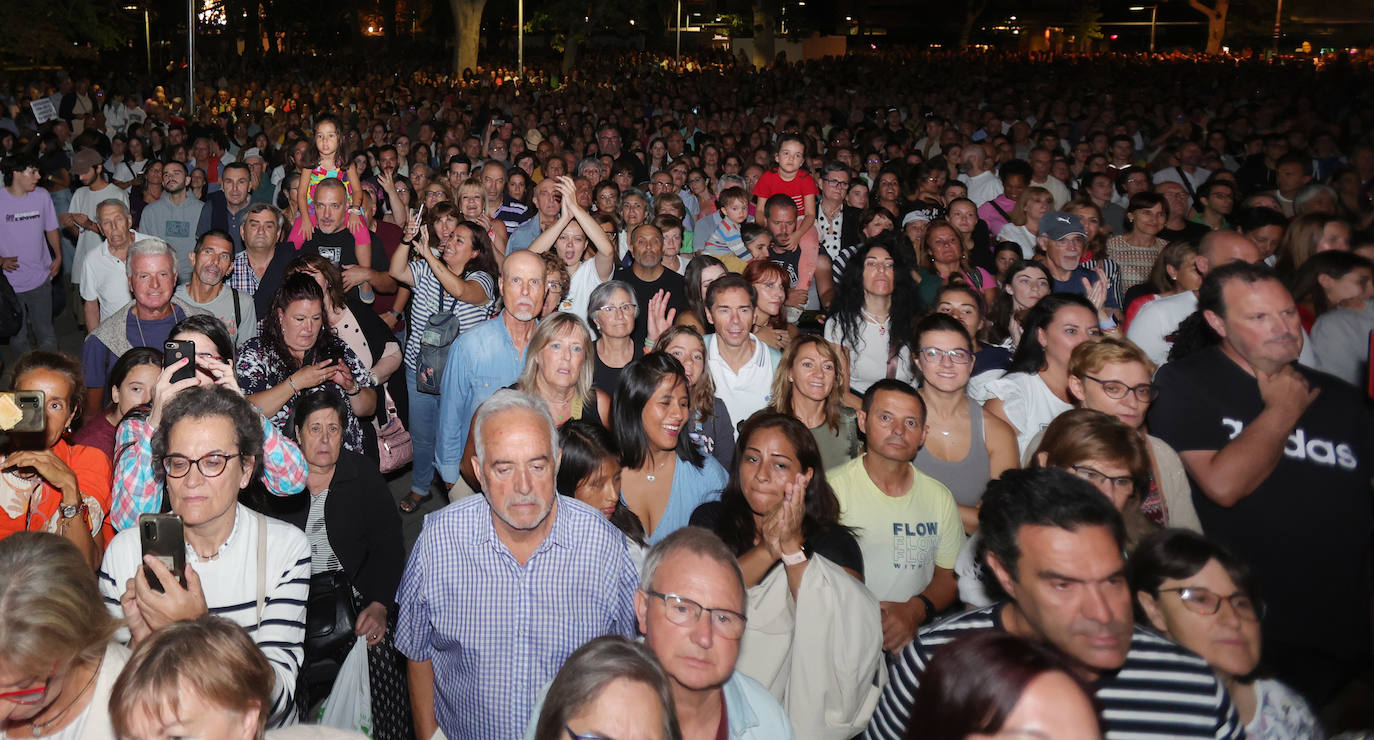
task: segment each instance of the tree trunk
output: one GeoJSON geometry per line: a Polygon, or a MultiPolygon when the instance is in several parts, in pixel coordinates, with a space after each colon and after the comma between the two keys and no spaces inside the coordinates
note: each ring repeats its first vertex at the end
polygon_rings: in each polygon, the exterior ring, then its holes
{"type": "Polygon", "coordinates": [[[765,69],[774,63],[776,22],[774,14],[761,5],[756,4],[753,9],[754,21],[754,38],[752,62],[756,69],[765,69]]]}
{"type": "Polygon", "coordinates": [[[454,75],[460,77],[466,68],[475,72],[477,67],[480,36],[481,20],[486,0],[450,0],[455,22],[454,75]]]}
{"type": "Polygon", "coordinates": [[[394,48],[397,33],[396,24],[397,0],[383,0],[380,4],[382,16],[382,27],[386,44],[388,49],[394,48]]]}
{"type": "Polygon", "coordinates": [[[986,7],[986,0],[969,0],[964,23],[961,29],[958,44],[959,51],[967,50],[974,26],[986,7]]]}
{"type": "Polygon", "coordinates": [[[1216,0],[1216,7],[1209,7],[1196,0],[1189,0],[1190,6],[1208,18],[1208,33],[1206,49],[1206,54],[1215,55],[1221,54],[1226,30],[1226,26],[1230,0],[1216,0]]]}
{"type": "Polygon", "coordinates": [[[577,32],[570,30],[565,41],[565,46],[562,59],[561,68],[562,75],[566,77],[574,68],[576,64],[580,39],[577,32]]]}

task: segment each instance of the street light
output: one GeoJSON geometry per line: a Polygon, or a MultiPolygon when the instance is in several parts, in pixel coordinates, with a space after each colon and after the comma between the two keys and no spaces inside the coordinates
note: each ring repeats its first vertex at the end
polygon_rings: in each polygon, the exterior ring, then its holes
{"type": "Polygon", "coordinates": [[[523,74],[523,0],[518,0],[518,15],[517,22],[518,28],[517,32],[518,42],[518,71],[519,79],[523,82],[524,79],[523,74]]]}
{"type": "MultiPolygon", "coordinates": [[[[151,54],[149,10],[145,7],[142,9],[145,22],[145,48],[147,64],[147,73],[151,76],[151,54]]],[[[136,11],[140,9],[137,5],[126,5],[123,9],[127,11],[136,11]]]]}
{"type": "Polygon", "coordinates": [[[675,24],[676,28],[675,49],[675,64],[680,70],[681,27],[682,15],[681,0],[677,0],[676,7],[675,24]]]}
{"type": "Polygon", "coordinates": [[[1131,6],[1129,10],[1138,12],[1149,9],[1151,13],[1149,51],[1152,55],[1155,52],[1156,44],[1157,16],[1158,4],[1147,6],[1131,6]]]}

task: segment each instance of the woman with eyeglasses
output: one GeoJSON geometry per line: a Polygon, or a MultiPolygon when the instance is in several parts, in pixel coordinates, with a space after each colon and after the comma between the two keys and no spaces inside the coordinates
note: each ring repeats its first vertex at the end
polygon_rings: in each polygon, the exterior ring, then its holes
{"type": "Polygon", "coordinates": [[[1126,339],[1106,337],[1078,345],[1072,352],[1069,363],[1069,392],[1080,406],[1112,415],[1142,436],[1146,442],[1151,464],[1151,472],[1142,501],[1142,509],[1151,520],[1162,526],[1186,528],[1198,532],[1203,531],[1192,500],[1191,489],[1180,457],[1167,443],[1145,431],[1146,414],[1159,393],[1158,387],[1151,382],[1155,367],[1142,350],[1126,339]]]}
{"type": "Polygon", "coordinates": [[[588,300],[587,320],[597,336],[593,354],[594,364],[593,383],[595,387],[608,393],[614,393],[619,383],[620,374],[629,363],[639,355],[631,338],[639,308],[636,296],[629,285],[620,280],[610,280],[602,283],[593,290],[588,300]]]}
{"type": "Polygon", "coordinates": [[[1259,677],[1264,609],[1248,566],[1223,547],[1192,531],[1169,528],[1143,539],[1129,560],[1128,577],[1140,614],[1158,630],[1206,660],[1223,683],[1244,723],[1247,738],[1258,740],[1321,739],[1326,736],[1310,705],[1295,691],[1276,679],[1259,677]]]}
{"type": "Polygon", "coordinates": [[[294,722],[297,671],[302,659],[312,554],[305,533],[290,525],[264,516],[239,503],[239,493],[251,483],[264,455],[261,416],[245,398],[230,388],[215,385],[187,389],[166,404],[152,441],[152,467],[165,485],[172,512],[181,518],[187,565],[182,573],[174,573],[160,558],[142,555],[141,526],[125,530],[113,538],[99,570],[99,587],[112,614],[127,621],[116,639],[137,645],[168,624],[213,613],[247,628],[274,670],[269,726],[280,726],[294,722]]]}
{"type": "Polygon", "coordinates": [[[0,540],[0,642],[5,648],[0,653],[0,738],[48,737],[89,739],[116,737],[108,713],[109,698],[117,676],[129,658],[129,650],[112,638],[119,625],[104,604],[85,555],[64,538],[50,533],[22,532],[0,540]]]}
{"type": "MultiPolygon", "coordinates": [[[[173,398],[190,388],[219,385],[242,395],[233,367],[235,358],[233,342],[223,324],[212,315],[192,315],[175,325],[168,336],[170,340],[193,342],[196,348],[194,376],[174,382],[170,379],[192,360],[180,360],[162,369],[154,378],[147,414],[137,407],[123,417],[116,429],[113,498],[109,519],[116,530],[132,528],[141,513],[156,513],[162,509],[163,491],[154,471],[152,457],[152,439],[162,417],[162,411],[173,398]]],[[[305,486],[307,471],[306,463],[298,447],[266,417],[259,414],[264,449],[260,479],[264,489],[273,496],[289,496],[300,492],[305,486]]]]}
{"type": "Polygon", "coordinates": [[[967,395],[967,388],[975,360],[974,344],[964,325],[948,314],[938,312],[927,316],[918,323],[915,330],[916,365],[922,381],[919,391],[925,406],[927,430],[925,440],[915,460],[916,466],[945,485],[954,497],[966,532],[975,532],[978,525],[978,506],[987,483],[1018,463],[1015,433],[1011,426],[967,395]]]}

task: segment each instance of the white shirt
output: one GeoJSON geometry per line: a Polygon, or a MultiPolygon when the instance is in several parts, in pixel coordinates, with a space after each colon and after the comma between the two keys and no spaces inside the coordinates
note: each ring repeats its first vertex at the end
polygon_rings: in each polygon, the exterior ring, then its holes
{"type": "Polygon", "coordinates": [[[597,271],[594,258],[585,260],[576,270],[571,277],[567,294],[560,305],[559,310],[569,312],[587,321],[587,310],[591,292],[605,281],[597,271]]]}
{"type": "Polygon", "coordinates": [[[1157,366],[1164,364],[1172,344],[1166,337],[1174,333],[1177,329],[1180,322],[1196,310],[1197,296],[1191,291],[1184,292],[1150,301],[1140,309],[1132,321],[1127,332],[1127,338],[1143,350],[1157,366]]]}
{"type": "MultiPolygon", "coordinates": [[[[82,186],[73,196],[69,208],[69,213],[82,213],[88,216],[92,222],[98,223],[98,215],[97,208],[100,202],[110,199],[120,200],[127,206],[129,202],[128,192],[116,186],[110,185],[98,192],[92,191],[89,186],[82,186]]],[[[79,234],[71,267],[72,275],[80,276],[86,257],[98,248],[104,239],[98,231],[82,229],[79,234]]]]}
{"type": "Polygon", "coordinates": [[[1030,260],[1036,255],[1037,236],[1031,233],[1026,227],[1011,223],[1007,223],[997,234],[997,240],[1002,241],[1010,241],[1019,245],[1022,249],[1023,259],[1030,260]]]}
{"type": "Polygon", "coordinates": [[[706,336],[706,363],[715,385],[716,395],[726,405],[731,420],[737,424],[769,404],[771,397],[771,388],[777,359],[768,346],[752,335],[748,338],[753,344],[753,354],[736,373],[722,356],[716,333],[706,336]]]}
{"type": "Polygon", "coordinates": [[[1059,415],[1072,409],[1072,405],[1060,399],[1045,383],[1038,373],[1025,373],[1017,372],[1003,375],[1004,370],[990,370],[971,378],[968,387],[968,395],[980,403],[996,398],[1002,401],[1004,414],[1017,432],[1018,455],[1023,457],[1032,440],[1059,415]]]}
{"type": "MultiPolygon", "coordinates": [[[[260,626],[257,617],[258,539],[259,534],[258,515],[240,504],[236,505],[234,527],[214,559],[202,561],[188,544],[187,561],[199,577],[209,612],[243,626],[268,659],[276,678],[272,693],[269,727],[294,724],[295,713],[293,699],[298,669],[302,661],[305,630],[306,602],[309,589],[311,554],[305,533],[293,526],[269,517],[266,522],[265,604],[260,626]]],[[[139,528],[133,527],[117,533],[107,548],[99,572],[99,588],[112,615],[124,619],[120,597],[142,562],[139,528]]],[[[130,637],[127,628],[121,628],[115,638],[126,643],[130,637]]]]}
{"type": "MultiPolygon", "coordinates": [[[[850,388],[860,394],[866,392],[871,385],[881,379],[888,377],[888,362],[890,319],[881,327],[861,318],[859,326],[860,334],[857,346],[844,345],[838,321],[828,321],[825,326],[824,339],[841,347],[848,353],[850,364],[850,388]]],[[[908,348],[904,347],[899,350],[897,365],[894,377],[910,384],[914,379],[908,348]]]]}
{"type": "Polygon", "coordinates": [[[1061,209],[1070,199],[1071,195],[1066,185],[1056,177],[1052,176],[1047,176],[1046,180],[1042,182],[1036,182],[1032,181],[1029,185],[1043,188],[1047,190],[1053,195],[1055,209],[1061,209]]]}
{"type": "Polygon", "coordinates": [[[1212,173],[1209,169],[1198,167],[1191,174],[1179,167],[1168,167],[1156,173],[1153,178],[1153,183],[1157,185],[1164,182],[1174,182],[1184,186],[1190,193],[1195,193],[1210,177],[1212,173]],[[1188,179],[1186,184],[1180,173],[1188,179]]]}
{"type": "Polygon", "coordinates": [[[973,201],[978,208],[987,202],[996,198],[1004,192],[1003,184],[995,173],[990,170],[979,175],[971,177],[966,174],[960,174],[958,179],[967,186],[969,199],[973,201]]]}
{"type": "MultiPolygon", "coordinates": [[[[108,241],[102,241],[83,263],[79,281],[82,300],[99,300],[100,320],[104,321],[132,300],[125,260],[116,257],[110,252],[108,241]]],[[[133,241],[150,238],[150,236],[134,231],[133,241]]]]}

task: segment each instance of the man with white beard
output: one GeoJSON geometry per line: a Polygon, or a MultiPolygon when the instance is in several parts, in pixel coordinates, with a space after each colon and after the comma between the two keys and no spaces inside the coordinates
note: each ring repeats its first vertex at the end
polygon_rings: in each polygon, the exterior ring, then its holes
{"type": "Polygon", "coordinates": [[[214,316],[223,323],[236,346],[240,346],[257,334],[257,318],[253,297],[230,288],[225,282],[233,257],[233,241],[227,232],[213,229],[200,236],[191,254],[192,272],[189,284],[178,286],[175,296],[189,305],[200,308],[214,316]]]}

